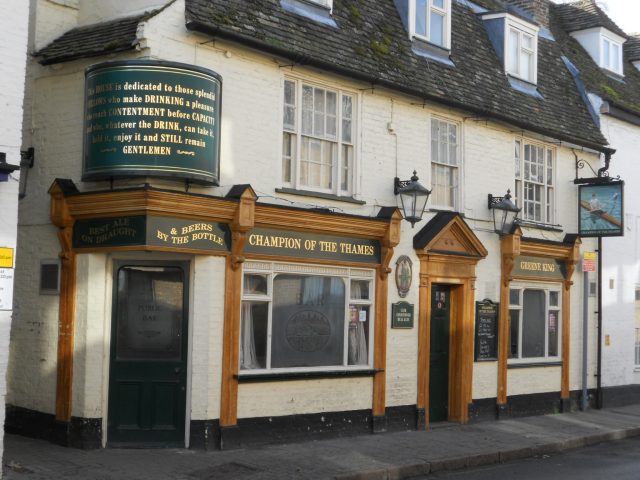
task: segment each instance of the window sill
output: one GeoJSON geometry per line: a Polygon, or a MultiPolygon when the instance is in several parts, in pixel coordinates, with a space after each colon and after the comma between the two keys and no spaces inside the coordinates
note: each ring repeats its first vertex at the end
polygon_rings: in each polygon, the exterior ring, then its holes
{"type": "Polygon", "coordinates": [[[294,372],[262,373],[243,373],[233,376],[241,383],[251,383],[307,379],[328,378],[357,377],[365,377],[372,376],[376,373],[383,372],[385,369],[364,369],[362,370],[347,370],[325,371],[294,372]]]}
{"type": "Polygon", "coordinates": [[[412,51],[416,54],[431,60],[438,61],[438,62],[450,67],[456,67],[450,56],[450,51],[448,48],[440,46],[420,37],[414,36],[412,39],[412,51]]]}
{"type": "Polygon", "coordinates": [[[560,232],[565,231],[561,225],[554,225],[525,220],[518,219],[516,224],[524,227],[533,228],[541,230],[560,232]]]}
{"type": "Polygon", "coordinates": [[[551,361],[547,362],[543,361],[541,362],[519,363],[508,363],[507,368],[510,369],[536,368],[543,367],[557,367],[563,365],[562,361],[551,361]]]}
{"type": "Polygon", "coordinates": [[[358,200],[352,197],[342,196],[338,196],[338,195],[319,192],[306,190],[300,190],[289,188],[277,188],[274,190],[278,193],[282,193],[292,195],[320,198],[324,199],[340,201],[360,205],[365,205],[366,201],[358,200]]]}

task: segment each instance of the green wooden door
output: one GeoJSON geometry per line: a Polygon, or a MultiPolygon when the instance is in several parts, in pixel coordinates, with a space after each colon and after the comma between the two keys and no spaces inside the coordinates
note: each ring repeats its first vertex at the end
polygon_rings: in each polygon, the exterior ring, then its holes
{"type": "Polygon", "coordinates": [[[108,433],[108,445],[113,446],[148,446],[153,447],[172,446],[183,447],[185,443],[187,330],[188,269],[186,263],[165,263],[161,265],[141,262],[119,262],[115,267],[110,367],[108,433]]]}
{"type": "Polygon", "coordinates": [[[434,285],[432,289],[432,295],[430,341],[429,400],[429,418],[430,422],[446,421],[448,419],[449,359],[450,315],[450,286],[434,285]]]}

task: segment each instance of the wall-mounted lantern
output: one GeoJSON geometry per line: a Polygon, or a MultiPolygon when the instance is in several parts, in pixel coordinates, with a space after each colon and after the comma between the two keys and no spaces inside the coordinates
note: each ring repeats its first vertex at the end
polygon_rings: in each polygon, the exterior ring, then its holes
{"type": "Polygon", "coordinates": [[[514,204],[511,200],[510,190],[507,190],[507,194],[503,197],[496,197],[490,194],[488,196],[488,208],[492,210],[494,227],[495,232],[501,235],[505,235],[510,233],[513,226],[516,222],[517,216],[521,209],[514,204]]]}
{"type": "Polygon", "coordinates": [[[413,175],[410,180],[401,180],[397,177],[394,178],[394,194],[400,196],[401,208],[403,213],[404,219],[411,223],[413,229],[414,224],[421,221],[431,191],[418,182],[417,172],[414,170],[413,175]]]}

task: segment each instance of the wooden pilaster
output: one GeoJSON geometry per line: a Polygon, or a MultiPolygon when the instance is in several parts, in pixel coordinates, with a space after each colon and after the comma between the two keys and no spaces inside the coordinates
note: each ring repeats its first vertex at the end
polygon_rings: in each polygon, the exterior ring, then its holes
{"type": "Polygon", "coordinates": [[[497,406],[506,405],[507,401],[507,367],[509,344],[509,286],[516,256],[520,254],[521,246],[520,241],[522,234],[519,227],[514,234],[501,237],[501,269],[500,298],[498,338],[498,371],[497,394],[497,406]]]}
{"type": "Polygon", "coordinates": [[[237,425],[237,408],[239,357],[242,274],[241,266],[244,261],[244,250],[248,236],[248,231],[253,227],[255,220],[255,205],[257,196],[251,187],[247,187],[240,197],[234,218],[230,226],[232,233],[232,251],[226,262],[225,279],[225,295],[222,374],[220,417],[220,425],[224,427],[237,425]]]}
{"type": "Polygon", "coordinates": [[[399,243],[401,215],[397,209],[392,216],[386,234],[382,240],[381,257],[381,263],[378,269],[378,276],[376,284],[376,309],[374,341],[374,356],[373,361],[375,372],[373,379],[372,413],[374,417],[380,417],[385,415],[386,401],[386,352],[388,317],[388,275],[391,271],[389,266],[393,253],[393,248],[399,243]]]}

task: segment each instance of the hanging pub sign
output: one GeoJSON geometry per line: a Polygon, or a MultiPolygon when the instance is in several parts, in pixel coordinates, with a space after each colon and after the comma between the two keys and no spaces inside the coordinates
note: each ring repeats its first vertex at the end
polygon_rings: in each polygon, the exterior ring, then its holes
{"type": "Polygon", "coordinates": [[[490,300],[486,299],[480,302],[476,302],[475,343],[475,361],[493,361],[497,360],[498,350],[498,319],[499,303],[494,303],[490,300]]]}
{"type": "Polygon", "coordinates": [[[579,185],[579,236],[586,237],[623,236],[624,232],[623,227],[624,212],[623,195],[624,181],[614,181],[606,183],[579,185]]]}
{"type": "Polygon", "coordinates": [[[86,69],[85,95],[83,180],[96,180],[117,177],[152,176],[180,178],[204,184],[217,185],[219,180],[220,114],[221,77],[212,71],[200,67],[170,62],[139,60],[102,63],[86,69]]]}
{"type": "Polygon", "coordinates": [[[358,262],[376,264],[380,263],[380,243],[375,240],[352,237],[346,237],[295,231],[255,228],[250,233],[245,249],[245,253],[283,256],[349,262],[358,262]]]}
{"type": "Polygon", "coordinates": [[[146,246],[165,247],[178,250],[183,249],[211,251],[230,251],[230,230],[226,224],[166,217],[139,215],[135,216],[81,220],[76,221],[73,228],[73,247],[78,249],[87,248],[95,249],[100,248],[130,246],[146,246]]]}

